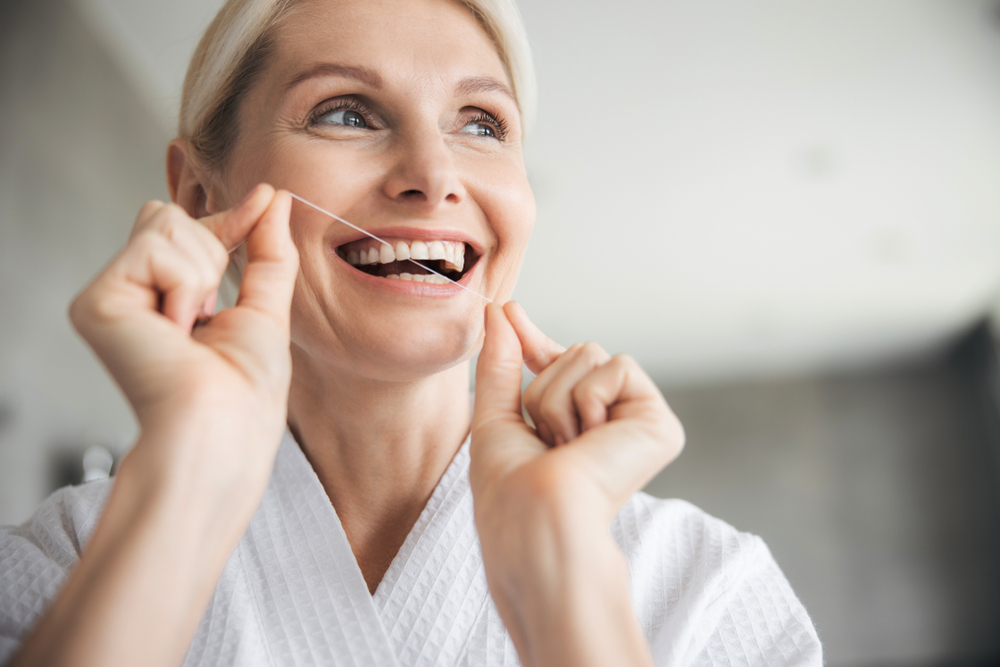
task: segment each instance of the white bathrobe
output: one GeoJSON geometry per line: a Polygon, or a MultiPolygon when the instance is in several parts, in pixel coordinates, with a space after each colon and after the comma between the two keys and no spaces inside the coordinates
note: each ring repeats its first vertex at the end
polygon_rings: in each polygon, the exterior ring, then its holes
{"type": "MultiPolygon", "coordinates": [[[[286,433],[279,451],[270,484],[247,531],[227,563],[187,655],[184,665],[476,666],[520,665],[515,649],[489,594],[473,516],[472,496],[468,480],[469,448],[467,441],[452,462],[375,593],[370,595],[338,518],[318,478],[294,440],[286,433]]],[[[748,665],[822,665],[821,647],[812,623],[761,539],[738,531],[681,500],[660,500],[639,492],[623,507],[610,529],[628,559],[634,608],[659,666],[748,665]]],[[[112,482],[103,481],[58,490],[23,526],[0,529],[0,665],[6,662],[52,600],[95,526],[112,482]]]]}

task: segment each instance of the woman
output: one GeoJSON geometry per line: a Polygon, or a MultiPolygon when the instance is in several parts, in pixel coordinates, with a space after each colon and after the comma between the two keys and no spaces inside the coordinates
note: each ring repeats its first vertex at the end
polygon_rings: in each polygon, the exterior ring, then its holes
{"type": "Polygon", "coordinates": [[[141,210],[128,245],[72,304],[71,320],[122,387],[142,428],[114,483],[91,484],[56,493],[26,525],[2,533],[1,650],[15,665],[108,664],[490,664],[559,665],[821,664],[822,659],[811,622],[762,543],[678,501],[658,501],[636,492],[683,447],[683,430],[648,377],[628,357],[611,357],[593,343],[564,350],[538,330],[519,307],[508,302],[535,216],[520,150],[532,87],[526,41],[515,8],[503,0],[230,0],[208,30],[187,73],[179,137],[167,149],[171,205],[151,201],[141,210]],[[215,294],[232,249],[241,284],[237,304],[214,315],[215,294]],[[427,251],[427,263],[493,303],[451,284],[416,278],[427,272],[404,259],[427,251]],[[389,241],[387,247],[293,199],[289,190],[389,241]],[[522,419],[521,360],[537,375],[522,398],[535,428],[522,419]],[[474,410],[469,401],[469,360],[479,349],[474,410]]]}

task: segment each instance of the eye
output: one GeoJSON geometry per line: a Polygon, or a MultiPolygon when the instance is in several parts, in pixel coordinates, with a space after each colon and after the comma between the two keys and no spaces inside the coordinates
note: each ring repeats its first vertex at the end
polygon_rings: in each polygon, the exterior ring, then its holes
{"type": "Polygon", "coordinates": [[[317,122],[320,124],[335,125],[340,125],[358,128],[366,128],[368,125],[363,115],[357,111],[350,109],[338,109],[319,118],[317,122]]]}
{"type": "Polygon", "coordinates": [[[487,124],[479,122],[466,124],[460,131],[462,133],[470,134],[478,136],[493,137],[497,136],[494,128],[487,124]]]}
{"type": "Polygon", "coordinates": [[[481,112],[467,120],[465,125],[461,128],[460,133],[469,134],[480,137],[486,137],[496,139],[502,142],[505,140],[507,131],[507,124],[502,118],[494,116],[485,112],[481,112]]]}

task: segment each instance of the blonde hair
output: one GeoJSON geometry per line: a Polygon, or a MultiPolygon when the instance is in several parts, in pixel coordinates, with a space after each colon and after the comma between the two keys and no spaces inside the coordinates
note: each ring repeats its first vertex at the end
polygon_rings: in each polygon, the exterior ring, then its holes
{"type": "MultiPolygon", "coordinates": [[[[199,42],[188,69],[183,88],[178,129],[179,137],[189,141],[196,159],[208,170],[222,169],[235,140],[238,125],[235,121],[239,105],[272,53],[276,30],[297,4],[297,0],[228,0],[218,13],[199,42]]],[[[521,114],[523,125],[528,126],[533,116],[536,96],[534,71],[527,37],[520,14],[513,0],[457,0],[470,9],[493,42],[510,79],[521,114]]]]}

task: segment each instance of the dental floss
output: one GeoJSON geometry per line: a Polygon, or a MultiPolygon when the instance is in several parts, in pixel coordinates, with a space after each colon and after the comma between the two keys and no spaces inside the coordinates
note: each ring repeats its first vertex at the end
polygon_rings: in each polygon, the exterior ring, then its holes
{"type": "MultiPolygon", "coordinates": [[[[391,248],[392,244],[338,216],[330,212],[294,193],[289,193],[291,197],[334,219],[371,238],[391,248]]],[[[493,301],[487,297],[474,291],[452,279],[411,258],[406,259],[414,264],[423,268],[428,271],[441,277],[488,302],[493,304],[493,301]]]]}

